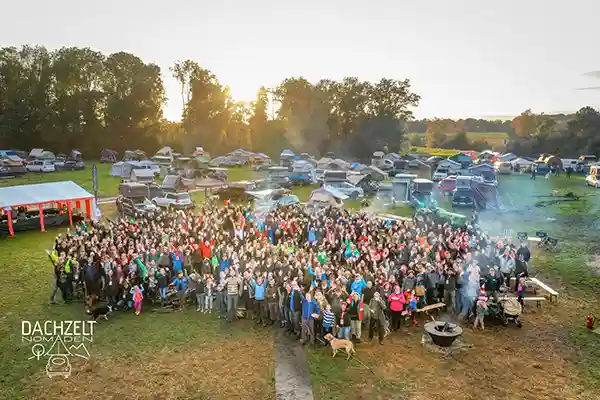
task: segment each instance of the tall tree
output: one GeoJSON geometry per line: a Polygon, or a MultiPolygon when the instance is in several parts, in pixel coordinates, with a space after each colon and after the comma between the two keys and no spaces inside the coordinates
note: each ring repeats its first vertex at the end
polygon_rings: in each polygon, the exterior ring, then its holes
{"type": "Polygon", "coordinates": [[[249,119],[249,127],[250,141],[252,146],[251,150],[254,149],[266,151],[264,149],[268,147],[269,139],[267,132],[268,118],[268,93],[265,87],[261,87],[258,92],[255,99],[251,104],[251,115],[249,119]]]}
{"type": "Polygon", "coordinates": [[[536,115],[532,113],[530,109],[528,109],[512,120],[512,126],[515,132],[518,137],[531,137],[536,133],[536,129],[538,124],[536,115]]]}
{"type": "Polygon", "coordinates": [[[106,76],[104,91],[106,95],[105,121],[107,132],[106,138],[112,146],[120,150],[124,150],[128,148],[141,148],[148,151],[153,151],[157,144],[156,137],[160,131],[160,122],[162,118],[162,108],[165,98],[164,89],[159,66],[152,64],[144,64],[142,60],[132,54],[121,52],[110,55],[105,61],[106,76]]]}
{"type": "Polygon", "coordinates": [[[440,119],[434,119],[428,121],[427,130],[427,146],[434,148],[441,147],[446,139],[446,124],[444,120],[440,119]]]}
{"type": "Polygon", "coordinates": [[[231,114],[232,101],[228,88],[221,85],[216,76],[206,69],[202,68],[196,63],[188,60],[183,62],[184,67],[173,67],[174,75],[177,79],[184,77],[182,87],[187,101],[184,109],[182,122],[189,141],[193,142],[192,146],[202,146],[213,154],[225,140],[227,136],[227,129],[231,114]]]}

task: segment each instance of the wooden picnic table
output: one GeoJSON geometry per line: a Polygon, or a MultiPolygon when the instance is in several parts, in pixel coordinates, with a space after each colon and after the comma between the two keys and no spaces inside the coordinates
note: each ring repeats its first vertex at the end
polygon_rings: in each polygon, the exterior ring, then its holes
{"type": "Polygon", "coordinates": [[[536,278],[530,278],[531,281],[538,286],[544,290],[549,293],[551,302],[557,302],[558,300],[558,292],[557,292],[553,289],[538,279],[536,278]]]}

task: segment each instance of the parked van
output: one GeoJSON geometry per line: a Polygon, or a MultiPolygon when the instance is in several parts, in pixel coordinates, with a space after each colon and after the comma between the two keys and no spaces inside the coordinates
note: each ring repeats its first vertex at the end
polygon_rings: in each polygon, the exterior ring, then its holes
{"type": "Polygon", "coordinates": [[[592,164],[596,162],[597,161],[597,157],[594,155],[581,155],[579,158],[581,164],[586,165],[592,164]]]}
{"type": "Polygon", "coordinates": [[[564,159],[563,157],[562,162],[562,170],[566,171],[569,167],[572,171],[576,171],[578,170],[581,163],[582,162],[578,159],[564,159]]]}
{"type": "Polygon", "coordinates": [[[449,171],[447,168],[439,167],[438,167],[434,173],[432,177],[432,180],[435,181],[440,181],[449,176],[449,171]]]}
{"type": "Polygon", "coordinates": [[[55,166],[52,160],[34,160],[26,165],[26,169],[30,172],[55,172],[55,166]]]}

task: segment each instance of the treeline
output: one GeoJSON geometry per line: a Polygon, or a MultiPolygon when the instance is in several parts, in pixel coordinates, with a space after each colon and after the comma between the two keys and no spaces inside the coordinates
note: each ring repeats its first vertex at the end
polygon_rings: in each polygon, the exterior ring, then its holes
{"type": "Polygon", "coordinates": [[[0,148],[29,149],[37,147],[47,148],[57,152],[66,152],[77,148],[86,155],[97,154],[104,146],[122,151],[128,148],[140,148],[154,152],[160,140],[163,125],[162,110],[165,98],[160,68],[156,65],[144,62],[134,55],[122,52],[108,55],[86,48],[64,48],[51,52],[43,47],[24,46],[20,49],[12,47],[0,48],[0,148]]]}
{"type": "Polygon", "coordinates": [[[216,75],[191,60],[175,62],[169,70],[180,84],[183,115],[179,123],[165,121],[162,110],[166,100],[160,67],[129,53],[122,52],[106,55],[88,48],[62,48],[51,52],[42,46],[0,47],[0,148],[29,149],[40,146],[60,153],[76,149],[93,158],[105,147],[120,151],[138,148],[151,153],[161,146],[168,145],[183,153],[201,145],[215,156],[239,148],[277,155],[284,147],[320,155],[330,150],[344,156],[366,159],[376,150],[397,151],[409,141],[406,133],[427,133],[410,138],[411,144],[478,150],[493,147],[484,141],[471,142],[466,132],[505,132],[509,137],[508,148],[523,154],[545,152],[560,154],[585,152],[597,154],[600,149],[600,117],[595,109],[587,107],[572,115],[537,115],[528,110],[510,121],[466,118],[461,120],[441,119],[413,120],[411,110],[418,105],[420,97],[412,91],[410,81],[384,78],[377,82],[362,81],[351,76],[338,81],[325,79],[312,83],[301,77],[289,77],[274,88],[260,88],[254,101],[247,103],[233,100],[228,87],[219,81],[216,75]]]}
{"type": "Polygon", "coordinates": [[[218,153],[226,149],[241,148],[277,154],[285,147],[314,154],[322,154],[329,151],[361,158],[370,157],[373,152],[383,148],[398,149],[405,138],[405,122],[413,116],[410,107],[418,106],[419,96],[412,92],[409,80],[380,79],[376,84],[351,77],[338,81],[324,79],[313,84],[302,77],[293,77],[286,79],[273,89],[260,88],[254,101],[249,104],[233,101],[226,86],[221,85],[216,76],[193,61],[188,60],[174,64],[171,70],[181,85],[181,95],[184,108],[182,123],[185,140],[200,143],[218,153]]]}
{"type": "Polygon", "coordinates": [[[407,129],[409,133],[427,133],[430,122],[435,121],[443,126],[445,131],[450,133],[463,131],[467,132],[490,133],[500,132],[509,134],[512,131],[511,120],[491,120],[470,118],[454,120],[455,119],[442,118],[444,119],[423,119],[411,121],[407,123],[407,129]]]}
{"type": "Polygon", "coordinates": [[[235,101],[224,84],[210,71],[191,60],[174,63],[169,72],[180,82],[183,111],[181,123],[168,122],[163,117],[162,110],[166,99],[160,68],[154,64],[145,62],[133,54],[122,52],[106,55],[88,48],[63,48],[52,52],[41,46],[25,46],[19,49],[12,47],[0,48],[0,148],[28,149],[40,146],[58,152],[67,152],[74,148],[95,156],[103,147],[121,151],[137,148],[153,153],[159,146],[169,145],[184,153],[196,146],[202,146],[214,155],[240,148],[277,154],[285,147],[315,153],[333,151],[358,157],[369,157],[373,151],[386,148],[397,150],[405,139],[406,122],[413,117],[410,109],[417,106],[420,98],[412,92],[409,80],[382,79],[374,84],[351,77],[339,81],[325,80],[312,83],[301,77],[291,77],[272,89],[260,88],[254,101],[249,103],[235,101]]]}
{"type": "Polygon", "coordinates": [[[600,113],[592,107],[585,107],[573,114],[558,114],[554,115],[536,114],[530,110],[526,110],[516,117],[509,121],[489,121],[474,119],[465,119],[455,120],[438,118],[409,122],[408,129],[415,129],[415,123],[427,125],[425,131],[410,135],[409,141],[412,146],[424,146],[436,148],[467,149],[479,151],[489,149],[500,151],[510,151],[524,155],[529,154],[550,153],[563,156],[573,156],[585,153],[600,155],[600,113]],[[494,142],[485,140],[485,133],[505,133],[507,138],[506,146],[500,136],[494,142]],[[467,134],[471,132],[481,133],[480,138],[472,141],[467,134]]]}
{"type": "Polygon", "coordinates": [[[600,156],[600,112],[592,107],[583,107],[573,115],[554,115],[534,114],[529,109],[525,111],[511,121],[512,130],[507,150],[519,154],[528,154],[549,153],[565,157],[573,157],[584,154],[600,156]]]}

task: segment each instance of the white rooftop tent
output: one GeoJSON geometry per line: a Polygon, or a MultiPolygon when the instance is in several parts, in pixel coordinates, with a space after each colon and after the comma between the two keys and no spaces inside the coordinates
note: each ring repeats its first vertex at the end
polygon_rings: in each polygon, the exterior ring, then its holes
{"type": "MultiPolygon", "coordinates": [[[[66,204],[71,224],[73,208],[82,209],[82,205],[85,204],[85,213],[88,218],[93,218],[96,214],[96,207],[93,195],[78,185],[71,181],[63,181],[57,182],[15,186],[0,188],[0,210],[9,211],[15,208],[22,207],[39,207],[40,211],[40,219],[41,231],[45,230],[44,224],[43,211],[44,205],[54,204],[60,209],[66,204]]],[[[12,225],[12,212],[7,212],[9,229],[11,236],[14,236],[12,225]]]]}
{"type": "Polygon", "coordinates": [[[134,182],[150,183],[154,181],[154,173],[152,170],[148,169],[140,168],[142,169],[134,169],[131,171],[130,180],[134,182]]]}

